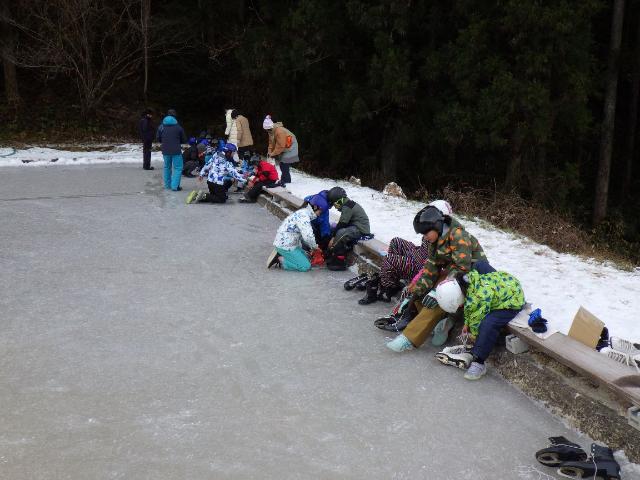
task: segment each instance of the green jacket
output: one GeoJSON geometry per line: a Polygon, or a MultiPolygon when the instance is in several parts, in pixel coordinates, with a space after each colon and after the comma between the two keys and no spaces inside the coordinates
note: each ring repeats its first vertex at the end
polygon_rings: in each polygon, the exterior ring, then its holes
{"type": "Polygon", "coordinates": [[[434,254],[430,256],[425,263],[415,286],[414,293],[418,296],[423,296],[432,289],[441,274],[446,276],[451,272],[469,272],[473,263],[487,259],[482,248],[476,238],[465,230],[463,226],[457,221],[452,219],[448,229],[436,242],[434,254]]]}
{"type": "Polygon", "coordinates": [[[362,234],[370,234],[370,228],[369,219],[363,208],[359,204],[349,199],[341,208],[341,215],[338,222],[337,229],[343,228],[347,226],[356,226],[362,234]]]}
{"type": "Polygon", "coordinates": [[[480,324],[487,314],[495,310],[509,309],[518,310],[522,309],[525,303],[524,293],[518,279],[506,272],[498,271],[480,275],[477,271],[473,270],[467,274],[469,282],[464,305],[464,320],[473,336],[477,337],[480,324]]]}

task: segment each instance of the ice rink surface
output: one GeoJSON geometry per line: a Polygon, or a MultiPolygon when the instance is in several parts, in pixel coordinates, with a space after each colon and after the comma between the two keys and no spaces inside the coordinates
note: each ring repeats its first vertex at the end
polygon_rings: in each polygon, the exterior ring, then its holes
{"type": "Polygon", "coordinates": [[[586,446],[590,441],[565,427],[562,422],[492,373],[477,383],[464,380],[461,371],[438,364],[431,345],[398,355],[385,348],[385,335],[371,324],[389,309],[387,304],[357,305],[360,293],[346,292],[341,285],[352,273],[319,270],[304,274],[264,269],[278,221],[260,206],[240,204],[235,196],[229,205],[184,205],[184,199],[195,181],[183,179],[183,192],[166,192],[161,187],[161,169],[146,173],[139,166],[111,164],[33,168],[7,167],[0,171],[0,279],[1,297],[0,376],[0,479],[61,479],[529,479],[541,478],[531,468],[554,474],[536,463],[533,452],[547,445],[547,436],[563,435],[586,446]]]}

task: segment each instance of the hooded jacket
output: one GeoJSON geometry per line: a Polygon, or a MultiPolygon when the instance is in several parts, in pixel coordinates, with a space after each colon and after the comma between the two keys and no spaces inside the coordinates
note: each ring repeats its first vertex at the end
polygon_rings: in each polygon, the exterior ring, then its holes
{"type": "Polygon", "coordinates": [[[186,137],[183,128],[178,123],[175,117],[171,116],[166,116],[159,127],[157,133],[157,138],[161,145],[162,155],[182,155],[181,144],[186,142],[186,137]]]}
{"type": "Polygon", "coordinates": [[[524,293],[519,280],[507,272],[497,271],[480,275],[475,269],[466,274],[469,282],[464,305],[464,317],[465,325],[468,325],[472,336],[477,337],[482,320],[492,311],[506,309],[521,310],[525,303],[524,293]]]}
{"type": "Polygon", "coordinates": [[[256,170],[256,181],[261,182],[277,182],[279,178],[277,170],[275,166],[268,162],[262,160],[258,162],[256,170]]]}
{"type": "Polygon", "coordinates": [[[434,254],[425,262],[415,286],[414,295],[422,296],[432,289],[440,275],[448,276],[450,272],[469,272],[473,263],[487,259],[485,254],[477,239],[465,230],[463,226],[453,218],[447,228],[436,241],[434,254]]]}
{"type": "Polygon", "coordinates": [[[310,223],[318,229],[320,238],[331,237],[331,228],[329,216],[329,212],[330,208],[328,200],[328,190],[324,190],[315,195],[305,197],[304,200],[318,206],[321,210],[321,214],[318,216],[310,223]]]}
{"type": "Polygon", "coordinates": [[[244,177],[238,173],[233,164],[221,153],[216,153],[206,165],[200,171],[200,177],[207,177],[207,181],[215,184],[222,185],[224,184],[224,180],[228,178],[234,178],[241,182],[245,181],[244,177]]]}
{"type": "Polygon", "coordinates": [[[279,160],[284,163],[295,163],[299,161],[298,152],[298,144],[295,135],[283,126],[282,122],[276,122],[271,132],[269,132],[269,136],[268,155],[272,157],[280,156],[279,160]],[[292,142],[289,148],[286,147],[287,139],[290,135],[292,142]]]}
{"type": "Polygon", "coordinates": [[[298,210],[286,217],[278,229],[276,235],[273,245],[277,248],[285,250],[293,250],[297,248],[301,248],[303,241],[310,249],[316,249],[317,246],[311,223],[316,217],[315,213],[310,205],[305,206],[307,207],[298,210]]]}

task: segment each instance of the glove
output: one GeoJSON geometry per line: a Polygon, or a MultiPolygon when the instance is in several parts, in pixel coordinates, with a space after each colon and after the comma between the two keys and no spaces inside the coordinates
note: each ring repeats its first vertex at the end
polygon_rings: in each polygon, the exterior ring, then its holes
{"type": "Polygon", "coordinates": [[[435,307],[439,305],[435,297],[435,290],[432,290],[423,298],[422,303],[423,307],[430,309],[434,309],[435,307]]]}

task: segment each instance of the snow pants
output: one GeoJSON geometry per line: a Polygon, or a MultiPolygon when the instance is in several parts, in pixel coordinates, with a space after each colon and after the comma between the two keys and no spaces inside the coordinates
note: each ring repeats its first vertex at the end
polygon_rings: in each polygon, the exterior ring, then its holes
{"type": "Polygon", "coordinates": [[[143,145],[143,168],[148,170],[149,168],[150,170],[151,154],[152,142],[150,141],[148,142],[144,142],[143,145]]]}
{"type": "Polygon", "coordinates": [[[232,183],[230,180],[225,180],[222,185],[207,181],[209,192],[202,200],[202,202],[219,203],[226,203],[228,197],[227,192],[230,187],[232,183]]]}
{"type": "Polygon", "coordinates": [[[276,249],[279,255],[283,257],[281,265],[284,270],[289,270],[305,272],[311,269],[311,263],[303,249],[299,247],[292,250],[288,250],[277,248],[276,249]]]}
{"type": "Polygon", "coordinates": [[[345,253],[351,249],[353,245],[362,235],[358,227],[354,226],[349,226],[335,231],[333,247],[334,252],[338,254],[344,251],[345,253]]]}
{"type": "Polygon", "coordinates": [[[410,242],[398,237],[394,237],[389,244],[388,254],[383,259],[380,276],[380,285],[385,288],[390,288],[397,287],[400,281],[403,280],[410,282],[423,266],[427,259],[429,254],[429,250],[428,246],[417,246],[410,242]]]}
{"type": "Polygon", "coordinates": [[[270,181],[264,182],[266,181],[259,181],[254,184],[245,194],[246,199],[252,202],[256,202],[258,197],[262,191],[262,189],[265,185],[268,188],[275,186],[275,182],[270,181]]]}
{"type": "Polygon", "coordinates": [[[511,309],[504,309],[502,310],[495,310],[488,313],[482,321],[479,328],[479,332],[473,348],[471,352],[481,364],[488,358],[496,343],[501,329],[507,325],[521,310],[511,309]]]}
{"type": "Polygon", "coordinates": [[[290,168],[290,164],[280,161],[279,165],[281,172],[281,184],[284,185],[291,182],[290,168]]]}
{"type": "Polygon", "coordinates": [[[440,320],[441,320],[448,314],[438,306],[432,309],[430,308],[425,308],[420,304],[418,308],[420,309],[417,315],[409,323],[402,333],[415,347],[421,346],[426,340],[440,320]]]}
{"type": "Polygon", "coordinates": [[[176,191],[180,187],[180,183],[183,167],[183,159],[182,154],[170,155],[163,154],[164,164],[164,188],[176,191]]]}

